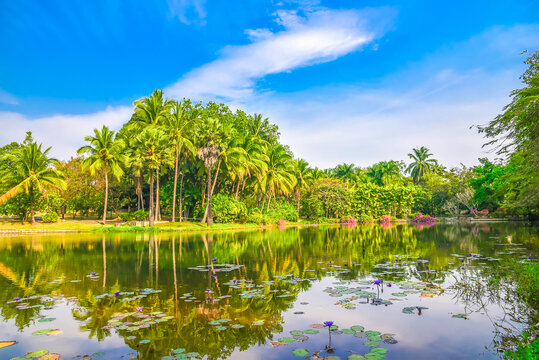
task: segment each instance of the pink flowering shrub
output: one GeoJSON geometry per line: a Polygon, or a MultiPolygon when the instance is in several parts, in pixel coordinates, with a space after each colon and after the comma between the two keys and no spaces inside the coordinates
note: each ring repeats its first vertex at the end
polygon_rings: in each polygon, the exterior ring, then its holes
{"type": "Polygon", "coordinates": [[[386,225],[391,223],[391,217],[387,215],[385,215],[380,218],[380,222],[382,225],[386,225]]]}
{"type": "Polygon", "coordinates": [[[421,214],[417,214],[412,220],[413,222],[417,223],[421,223],[430,224],[435,223],[438,221],[434,218],[429,216],[426,216],[421,214]]]}

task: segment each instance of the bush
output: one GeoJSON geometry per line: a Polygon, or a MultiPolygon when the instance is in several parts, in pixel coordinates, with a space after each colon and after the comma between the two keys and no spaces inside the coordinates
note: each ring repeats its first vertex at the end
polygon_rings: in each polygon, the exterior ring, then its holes
{"type": "Polygon", "coordinates": [[[271,223],[271,219],[265,214],[260,213],[259,209],[254,209],[254,211],[250,212],[248,216],[247,217],[246,221],[250,223],[260,224],[264,224],[265,225],[271,223]]]}
{"type": "Polygon", "coordinates": [[[43,222],[48,223],[54,223],[58,221],[59,217],[57,213],[53,211],[47,211],[42,217],[43,222]]]}
{"type": "Polygon", "coordinates": [[[247,208],[244,203],[232,197],[222,194],[218,194],[212,197],[212,213],[217,222],[226,223],[244,221],[247,216],[247,208]]]}
{"type": "Polygon", "coordinates": [[[296,209],[293,205],[283,202],[285,203],[278,204],[274,207],[269,209],[268,215],[272,222],[273,223],[277,223],[278,220],[285,220],[293,222],[297,222],[299,220],[299,216],[296,209]]]}
{"type": "Polygon", "coordinates": [[[125,222],[130,221],[134,219],[134,214],[132,213],[120,213],[119,217],[120,217],[121,220],[125,222]]]}
{"type": "Polygon", "coordinates": [[[131,220],[136,220],[140,221],[147,220],[149,217],[149,212],[141,210],[138,210],[133,213],[133,216],[131,220]]]}

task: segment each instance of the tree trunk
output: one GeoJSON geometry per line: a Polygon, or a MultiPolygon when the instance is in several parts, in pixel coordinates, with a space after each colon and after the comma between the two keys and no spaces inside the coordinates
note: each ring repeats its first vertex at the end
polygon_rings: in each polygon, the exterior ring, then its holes
{"type": "Polygon", "coordinates": [[[300,205],[301,193],[302,192],[298,191],[298,196],[297,207],[298,217],[299,215],[300,205]]]}
{"type": "Polygon", "coordinates": [[[182,221],[183,213],[183,183],[184,175],[183,172],[180,180],[180,184],[179,203],[179,219],[180,223],[182,221]]]}
{"type": "Polygon", "coordinates": [[[203,224],[205,222],[207,217],[207,222],[208,226],[213,225],[213,218],[211,212],[211,192],[210,194],[212,182],[211,181],[211,167],[207,167],[207,191],[208,201],[206,211],[204,216],[202,220],[203,224]]]}
{"type": "Polygon", "coordinates": [[[267,207],[267,212],[269,212],[270,204],[272,196],[272,194],[270,191],[267,207]]]}
{"type": "Polygon", "coordinates": [[[107,207],[108,203],[108,173],[106,164],[104,164],[104,168],[105,184],[105,194],[104,205],[103,220],[103,224],[105,224],[106,220],[107,207]]]}
{"type": "Polygon", "coordinates": [[[30,212],[31,224],[34,225],[35,225],[34,212],[34,208],[33,204],[34,200],[33,191],[33,183],[31,183],[30,186],[29,192],[30,208],[30,212]]]}
{"type": "Polygon", "coordinates": [[[238,199],[239,191],[241,180],[241,178],[238,178],[238,182],[236,188],[235,194],[235,198],[236,200],[238,199]]]}
{"type": "MultiPolygon", "coordinates": [[[[221,160],[219,160],[218,165],[216,172],[211,190],[208,195],[208,200],[212,197],[213,193],[213,192],[215,188],[219,173],[221,160]]],[[[208,215],[209,204],[209,200],[208,202],[208,206],[206,207],[203,219],[202,223],[203,221],[204,223],[204,219],[206,219],[208,215]]]]}
{"type": "Polygon", "coordinates": [[[160,196],[159,173],[159,168],[157,168],[156,171],[156,189],[155,208],[155,219],[156,221],[160,221],[161,220],[160,207],[160,196]]]}
{"type": "Polygon", "coordinates": [[[175,163],[174,184],[173,192],[172,211],[172,217],[171,222],[175,222],[176,206],[176,196],[177,190],[178,170],[179,150],[179,141],[176,145],[175,156],[175,163]]]}
{"type": "Polygon", "coordinates": [[[153,198],[153,190],[154,184],[153,171],[154,170],[150,169],[150,191],[149,210],[149,226],[154,226],[154,217],[153,198]]]}

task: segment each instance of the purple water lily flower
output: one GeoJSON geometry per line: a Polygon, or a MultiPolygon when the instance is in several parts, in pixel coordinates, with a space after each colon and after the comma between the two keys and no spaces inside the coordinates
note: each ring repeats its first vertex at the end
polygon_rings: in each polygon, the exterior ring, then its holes
{"type": "Polygon", "coordinates": [[[213,258],[212,261],[214,262],[218,260],[217,258],[213,258]]]}
{"type": "Polygon", "coordinates": [[[114,294],[117,298],[120,294],[120,292],[115,292],[114,294]]]}
{"type": "Polygon", "coordinates": [[[462,262],[464,262],[463,258],[461,261],[462,262]]]}
{"type": "Polygon", "coordinates": [[[16,301],[18,301],[22,298],[18,297],[15,297],[14,300],[16,301]]]}
{"type": "Polygon", "coordinates": [[[233,280],[233,283],[236,284],[237,280],[233,280]]]}
{"type": "Polygon", "coordinates": [[[329,327],[330,327],[335,323],[332,321],[326,321],[325,323],[324,321],[324,326],[329,327]]]}
{"type": "Polygon", "coordinates": [[[211,289],[206,289],[207,292],[211,292],[211,289]]]}
{"type": "Polygon", "coordinates": [[[388,282],[387,287],[391,287],[392,285],[393,284],[389,283],[388,282]]]}
{"type": "Polygon", "coordinates": [[[136,310],[140,312],[142,312],[143,308],[144,307],[136,307],[136,310]]]}
{"type": "Polygon", "coordinates": [[[373,284],[378,285],[382,284],[381,283],[381,280],[375,280],[374,279],[373,284]]]}

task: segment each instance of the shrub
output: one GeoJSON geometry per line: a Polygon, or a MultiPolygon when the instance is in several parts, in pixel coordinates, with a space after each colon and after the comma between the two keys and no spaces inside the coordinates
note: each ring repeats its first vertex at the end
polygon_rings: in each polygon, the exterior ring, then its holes
{"type": "Polygon", "coordinates": [[[149,218],[149,212],[141,210],[138,210],[133,213],[132,221],[133,219],[136,220],[141,221],[145,220],[149,218]]]}
{"type": "Polygon", "coordinates": [[[269,217],[265,214],[260,213],[259,209],[255,209],[251,211],[247,217],[246,221],[250,223],[260,224],[264,224],[265,225],[271,223],[271,221],[269,217]]]}
{"type": "Polygon", "coordinates": [[[125,222],[130,221],[134,219],[134,214],[132,213],[120,213],[119,217],[120,217],[121,220],[125,222]]]}
{"type": "Polygon", "coordinates": [[[43,222],[48,223],[53,223],[58,221],[59,217],[57,213],[53,211],[47,211],[42,217],[43,222]]]}
{"type": "Polygon", "coordinates": [[[212,197],[212,213],[215,219],[220,222],[225,223],[241,221],[244,221],[247,215],[247,208],[244,203],[232,197],[222,194],[218,194],[212,197]]]}
{"type": "Polygon", "coordinates": [[[279,220],[285,220],[293,222],[297,222],[299,220],[299,216],[297,211],[295,207],[289,203],[283,202],[270,209],[267,215],[268,215],[272,222],[275,223],[279,220]]]}

